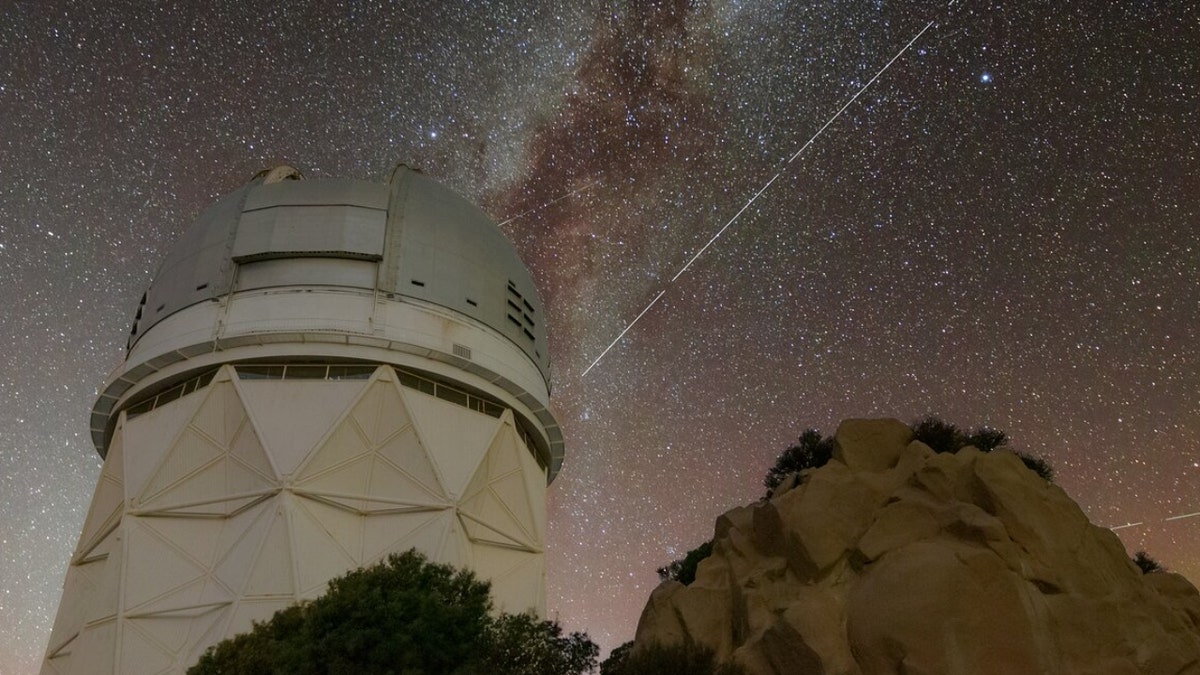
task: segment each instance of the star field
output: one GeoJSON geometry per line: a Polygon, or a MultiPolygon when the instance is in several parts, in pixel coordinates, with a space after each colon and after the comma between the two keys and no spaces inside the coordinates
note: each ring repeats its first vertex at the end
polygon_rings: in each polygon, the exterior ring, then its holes
{"type": "Polygon", "coordinates": [[[12,1],[0,13],[0,356],[0,674],[37,673],[65,573],[101,465],[85,433],[94,395],[120,361],[138,299],[172,242],[205,206],[268,166],[291,162],[309,176],[379,179],[398,161],[418,167],[488,209],[513,240],[537,279],[549,313],[555,407],[568,442],[565,469],[550,489],[547,564],[550,614],[610,648],[630,638],[660,566],[708,538],[717,514],[760,497],[764,470],[808,426],[832,432],[844,417],[937,415],[964,426],[991,425],[1056,467],[1057,481],[1098,525],[1117,527],[1123,541],[1200,584],[1200,518],[1166,519],[1200,511],[1200,73],[1200,6],[1193,2],[846,2],[396,3],[383,2],[161,3],[12,1]],[[783,163],[930,20],[937,22],[794,163],[783,163]],[[783,175],[675,282],[674,274],[782,167],[783,175]],[[583,371],[661,290],[664,296],[585,378],[583,371]]]}

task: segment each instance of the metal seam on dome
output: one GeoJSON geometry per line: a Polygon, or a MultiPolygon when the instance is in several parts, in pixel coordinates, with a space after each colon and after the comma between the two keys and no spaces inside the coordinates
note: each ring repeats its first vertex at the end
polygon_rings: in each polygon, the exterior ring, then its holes
{"type": "Polygon", "coordinates": [[[242,213],[255,213],[267,210],[279,208],[298,207],[337,207],[354,208],[373,211],[387,212],[389,208],[372,206],[347,201],[347,202],[294,203],[282,203],[250,208],[243,208],[242,213]]]}

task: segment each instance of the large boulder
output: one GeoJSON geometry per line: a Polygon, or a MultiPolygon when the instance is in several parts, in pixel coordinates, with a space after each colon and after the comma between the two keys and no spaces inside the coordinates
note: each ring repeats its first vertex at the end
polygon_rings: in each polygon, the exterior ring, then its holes
{"type": "Polygon", "coordinates": [[[1183,576],[1167,573],[1141,574],[1113,532],[1093,525],[1065,492],[1036,475],[1013,453],[1002,449],[986,454],[970,447],[953,454],[935,454],[896,420],[850,420],[839,426],[833,458],[827,465],[784,480],[770,499],[730,511],[717,520],[712,555],[700,563],[695,581],[689,587],[670,580],[653,593],[638,626],[634,650],[651,643],[697,642],[756,674],[1011,674],[1015,673],[1200,674],[1200,594],[1183,576]]]}

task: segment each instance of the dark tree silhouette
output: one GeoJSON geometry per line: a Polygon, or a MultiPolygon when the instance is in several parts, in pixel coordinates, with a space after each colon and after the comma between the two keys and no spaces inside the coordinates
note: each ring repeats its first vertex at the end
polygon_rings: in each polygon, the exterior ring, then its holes
{"type": "Polygon", "coordinates": [[[811,428],[804,431],[800,437],[798,444],[787,448],[768,471],[763,481],[769,496],[787,475],[807,469],[818,468],[825,465],[832,457],[835,443],[833,437],[823,437],[819,430],[811,428]]]}
{"type": "MultiPolygon", "coordinates": [[[[967,446],[972,446],[986,453],[994,450],[1007,444],[1007,435],[1002,431],[983,426],[970,433],[965,432],[958,427],[933,416],[926,416],[911,425],[915,439],[924,443],[937,453],[955,453],[967,446]]],[[[1046,481],[1052,482],[1054,473],[1052,466],[1042,458],[1019,451],[1015,453],[1024,465],[1046,481]]]]}
{"type": "MultiPolygon", "coordinates": [[[[969,433],[934,416],[927,416],[910,424],[915,439],[927,445],[936,453],[955,453],[967,446],[972,446],[986,453],[1007,445],[1008,441],[1006,433],[983,425],[969,433]]],[[[804,431],[797,444],[786,449],[767,472],[763,482],[767,490],[766,497],[770,498],[776,489],[788,475],[808,469],[818,468],[825,465],[832,457],[836,442],[833,437],[823,437],[819,430],[811,428],[804,431]]],[[[1021,452],[1015,452],[1025,466],[1050,483],[1053,479],[1053,467],[1044,459],[1021,452]]]]}
{"type": "Polygon", "coordinates": [[[656,570],[662,582],[670,579],[678,581],[689,586],[695,579],[697,569],[700,562],[712,554],[713,546],[713,541],[710,540],[689,551],[683,559],[673,561],[667,565],[656,570]]]}
{"type": "Polygon", "coordinates": [[[490,585],[466,571],[428,562],[422,554],[410,551],[369,568],[353,571],[330,582],[328,593],[319,598],[283,609],[267,622],[256,622],[252,631],[213,645],[189,671],[189,675],[256,673],[288,675],[404,673],[414,675],[486,673],[490,675],[575,675],[595,670],[599,649],[585,634],[575,633],[563,638],[559,624],[525,615],[491,616],[490,585]]]}
{"type": "Polygon", "coordinates": [[[967,437],[966,444],[977,448],[984,452],[989,452],[1006,444],[1007,440],[1007,436],[1005,432],[984,426],[977,429],[967,437]]]}
{"type": "Polygon", "coordinates": [[[599,648],[586,634],[576,632],[564,637],[561,628],[556,622],[540,620],[528,614],[504,614],[490,624],[488,639],[484,644],[486,672],[493,674],[522,675],[570,675],[593,672],[598,662],[599,648]]]}
{"type": "Polygon", "coordinates": [[[922,442],[929,447],[936,453],[954,453],[968,444],[968,436],[956,426],[933,416],[928,416],[919,420],[911,425],[915,440],[922,442]]]}
{"type": "Polygon", "coordinates": [[[631,641],[613,650],[600,669],[600,675],[746,675],[746,670],[731,662],[723,663],[717,662],[713,650],[691,643],[669,645],[653,644],[635,651],[631,641]]]}
{"type": "Polygon", "coordinates": [[[1158,573],[1168,571],[1160,563],[1148,555],[1146,551],[1138,551],[1133,558],[1133,561],[1143,574],[1158,573]]]}
{"type": "Polygon", "coordinates": [[[1049,482],[1053,482],[1054,474],[1054,469],[1047,461],[1041,458],[1021,452],[1016,452],[1017,456],[1019,457],[1026,467],[1033,471],[1040,477],[1049,482]]]}

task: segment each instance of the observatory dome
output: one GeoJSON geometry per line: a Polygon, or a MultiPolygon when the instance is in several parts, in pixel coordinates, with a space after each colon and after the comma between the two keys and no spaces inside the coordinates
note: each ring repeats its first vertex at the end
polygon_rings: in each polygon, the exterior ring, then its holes
{"type": "Polygon", "coordinates": [[[91,422],[93,439],[102,456],[119,412],[177,384],[199,369],[218,363],[283,360],[381,361],[413,367],[437,378],[451,378],[470,393],[497,400],[528,421],[550,478],[556,473],[562,457],[562,436],[548,408],[550,370],[544,310],[531,276],[508,239],[485,213],[456,193],[414,169],[399,164],[386,183],[351,180],[305,180],[293,167],[281,166],[262,173],[206,210],[175,244],[142,297],[129,337],[126,363],[114,374],[94,407],[91,422]]]}
{"type": "Polygon", "coordinates": [[[42,673],[183,674],[213,643],[248,631],[280,609],[325,594],[331,579],[415,548],[432,561],[469,569],[489,582],[496,611],[545,616],[546,494],[563,461],[563,437],[549,407],[549,367],[543,309],[529,273],[496,225],[462,197],[408,167],[398,166],[383,183],[349,180],[305,180],[294,168],[282,166],[262,173],[203,213],[171,250],[138,306],[124,363],[112,374],[92,409],[90,433],[104,463],[68,570],[42,673]]]}

